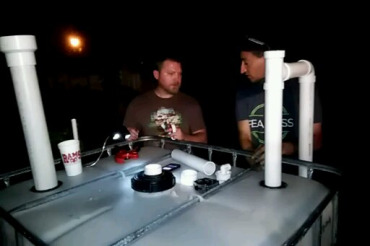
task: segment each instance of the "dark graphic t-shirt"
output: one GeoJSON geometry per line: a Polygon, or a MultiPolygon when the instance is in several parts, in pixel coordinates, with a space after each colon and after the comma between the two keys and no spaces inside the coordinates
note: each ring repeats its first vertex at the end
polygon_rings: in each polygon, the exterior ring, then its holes
{"type": "Polygon", "coordinates": [[[127,127],[134,127],[140,130],[140,136],[157,136],[168,137],[175,127],[179,127],[186,134],[190,134],[195,131],[202,129],[205,129],[205,124],[203,118],[201,109],[197,101],[193,98],[181,92],[170,98],[163,99],[157,96],[153,91],[149,91],[135,98],[130,104],[127,109],[125,117],[124,124],[127,127]]]}
{"type": "MultiPolygon", "coordinates": [[[[253,147],[257,148],[259,145],[264,144],[265,135],[265,92],[263,88],[264,81],[261,81],[253,84],[247,88],[238,91],[236,98],[236,115],[237,121],[248,120],[250,127],[253,147]]],[[[299,93],[299,86],[298,79],[293,79],[284,82],[282,117],[282,140],[289,142],[296,142],[298,141],[299,93]]],[[[318,97],[315,92],[315,122],[321,122],[321,111],[319,103],[316,99],[318,97]]]]}
{"type": "Polygon", "coordinates": [[[150,122],[148,126],[148,128],[154,128],[158,130],[159,134],[159,136],[163,136],[164,137],[168,136],[173,132],[175,131],[176,127],[181,127],[182,123],[182,119],[181,114],[180,112],[176,112],[173,108],[169,108],[161,107],[156,111],[151,113],[151,117],[150,122]]]}

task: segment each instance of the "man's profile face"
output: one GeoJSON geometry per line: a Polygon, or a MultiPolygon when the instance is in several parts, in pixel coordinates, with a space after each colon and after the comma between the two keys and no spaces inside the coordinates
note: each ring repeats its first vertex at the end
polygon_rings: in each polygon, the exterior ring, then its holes
{"type": "Polygon", "coordinates": [[[258,57],[251,52],[249,51],[243,51],[240,53],[241,61],[240,74],[244,74],[248,77],[251,82],[255,82],[260,80],[265,77],[265,60],[263,56],[262,57],[258,57]]]}

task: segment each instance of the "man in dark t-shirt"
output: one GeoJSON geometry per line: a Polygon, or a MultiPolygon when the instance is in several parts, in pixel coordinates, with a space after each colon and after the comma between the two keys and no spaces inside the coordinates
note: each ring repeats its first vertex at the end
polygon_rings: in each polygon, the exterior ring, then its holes
{"type": "Polygon", "coordinates": [[[139,96],[132,100],[127,109],[124,120],[124,124],[130,132],[131,136],[129,140],[134,140],[141,136],[158,136],[181,140],[207,143],[207,133],[200,106],[195,99],[179,91],[182,80],[182,69],[181,62],[176,57],[164,57],[157,62],[157,68],[152,72],[158,83],[156,88],[139,96]]]}

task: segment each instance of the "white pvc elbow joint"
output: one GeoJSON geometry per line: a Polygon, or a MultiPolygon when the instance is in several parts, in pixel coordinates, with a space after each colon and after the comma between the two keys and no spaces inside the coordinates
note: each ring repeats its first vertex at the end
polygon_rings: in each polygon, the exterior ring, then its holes
{"type": "Polygon", "coordinates": [[[229,179],[230,179],[231,175],[231,165],[229,164],[223,164],[225,165],[221,165],[220,170],[216,172],[216,179],[220,182],[218,183],[222,183],[229,179]]]}
{"type": "MultiPolygon", "coordinates": [[[[292,78],[300,77],[304,78],[305,77],[315,77],[314,67],[313,66],[309,61],[305,60],[299,60],[298,62],[292,63],[284,63],[283,70],[283,80],[285,81],[292,78]]],[[[309,79],[310,82],[313,79],[309,79]]]]}

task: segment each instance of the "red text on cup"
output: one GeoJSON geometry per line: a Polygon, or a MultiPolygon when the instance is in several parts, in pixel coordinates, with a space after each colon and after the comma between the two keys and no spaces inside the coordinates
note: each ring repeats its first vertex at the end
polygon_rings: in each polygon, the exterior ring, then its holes
{"type": "Polygon", "coordinates": [[[77,161],[82,158],[81,157],[80,151],[77,151],[73,153],[63,154],[62,153],[63,161],[65,164],[77,162],[77,161]]]}

